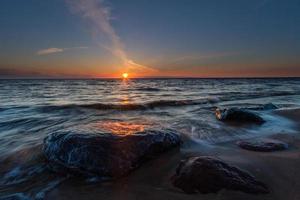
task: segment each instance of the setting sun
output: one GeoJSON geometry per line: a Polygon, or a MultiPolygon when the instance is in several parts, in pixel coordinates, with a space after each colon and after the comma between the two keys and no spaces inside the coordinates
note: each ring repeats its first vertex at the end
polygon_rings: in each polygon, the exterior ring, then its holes
{"type": "Polygon", "coordinates": [[[128,78],[128,73],[123,73],[122,75],[124,79],[128,78]]]}

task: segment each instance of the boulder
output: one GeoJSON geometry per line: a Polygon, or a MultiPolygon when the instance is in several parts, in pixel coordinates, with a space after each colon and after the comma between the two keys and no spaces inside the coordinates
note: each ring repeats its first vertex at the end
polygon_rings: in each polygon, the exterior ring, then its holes
{"type": "Polygon", "coordinates": [[[101,177],[116,178],[127,174],[134,169],[141,165],[144,161],[154,157],[161,153],[179,145],[180,143],[180,136],[171,130],[149,130],[129,135],[117,135],[109,133],[78,133],[74,132],[60,133],[54,133],[45,138],[43,151],[48,161],[50,169],[55,171],[64,173],[69,172],[88,176],[93,175],[101,177]]]}
{"type": "Polygon", "coordinates": [[[267,152],[284,150],[288,148],[288,144],[280,141],[274,140],[256,140],[254,141],[238,141],[237,144],[239,147],[244,149],[252,151],[256,151],[267,152]]]}
{"type": "Polygon", "coordinates": [[[265,121],[264,119],[255,113],[245,109],[237,108],[230,108],[228,109],[216,109],[216,116],[220,121],[229,122],[234,122],[251,124],[252,123],[260,125],[264,123],[265,121]]]}
{"type": "Polygon", "coordinates": [[[174,186],[179,188],[188,193],[194,193],[198,192],[203,193],[215,193],[223,189],[244,191],[242,192],[257,194],[264,193],[268,193],[268,189],[265,184],[257,180],[247,172],[242,170],[238,168],[225,163],[218,159],[212,157],[204,156],[198,157],[193,157],[181,162],[177,168],[176,173],[171,179],[174,186]]]}

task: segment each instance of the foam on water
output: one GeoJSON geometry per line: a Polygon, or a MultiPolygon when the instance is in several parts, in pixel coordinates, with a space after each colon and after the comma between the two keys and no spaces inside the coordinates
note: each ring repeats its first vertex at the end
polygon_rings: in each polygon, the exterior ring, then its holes
{"type": "Polygon", "coordinates": [[[208,144],[215,144],[233,141],[258,137],[266,137],[271,135],[282,134],[294,134],[298,132],[297,130],[296,123],[284,117],[278,115],[273,112],[268,112],[264,111],[259,113],[266,122],[264,124],[257,126],[258,125],[237,127],[231,126],[227,126],[225,122],[223,125],[216,124],[212,125],[215,132],[225,132],[226,134],[221,135],[213,134],[209,134],[209,132],[199,132],[201,133],[195,131],[195,127],[192,126],[190,135],[188,134],[192,140],[201,144],[205,143],[208,144]]]}

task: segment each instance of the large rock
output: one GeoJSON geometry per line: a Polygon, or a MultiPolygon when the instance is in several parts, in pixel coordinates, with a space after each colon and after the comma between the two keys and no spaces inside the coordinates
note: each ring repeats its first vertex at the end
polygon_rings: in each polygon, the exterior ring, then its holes
{"type": "Polygon", "coordinates": [[[155,130],[151,130],[123,136],[106,133],[87,133],[83,134],[79,133],[55,133],[47,137],[44,142],[44,153],[49,162],[49,167],[58,172],[68,172],[79,173],[85,175],[96,175],[102,177],[117,177],[125,175],[142,164],[146,160],[155,156],[180,144],[180,138],[177,134],[170,130],[159,131],[155,130]]]}
{"type": "Polygon", "coordinates": [[[256,151],[267,152],[284,150],[288,148],[288,144],[280,141],[274,140],[256,140],[254,141],[238,141],[237,144],[240,147],[244,149],[252,151],[256,151]]]}
{"type": "Polygon", "coordinates": [[[220,121],[229,122],[234,122],[251,124],[252,123],[257,124],[259,125],[264,123],[265,121],[263,118],[256,114],[248,110],[239,108],[231,108],[227,109],[216,109],[216,116],[220,121]]]}
{"type": "Polygon", "coordinates": [[[238,168],[225,163],[223,161],[210,157],[203,156],[199,157],[193,157],[181,162],[177,168],[176,173],[172,178],[172,182],[174,186],[179,188],[188,193],[194,193],[198,192],[205,193],[214,193],[220,191],[221,189],[236,190],[242,191],[248,193],[252,193],[256,194],[263,193],[268,193],[268,189],[265,184],[257,180],[252,176],[248,173],[238,168]]]}

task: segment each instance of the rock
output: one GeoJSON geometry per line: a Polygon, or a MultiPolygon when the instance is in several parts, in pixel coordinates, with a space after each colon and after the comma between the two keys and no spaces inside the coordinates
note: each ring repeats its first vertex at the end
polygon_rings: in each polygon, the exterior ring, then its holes
{"type": "Polygon", "coordinates": [[[55,171],[65,173],[65,171],[89,176],[94,175],[101,177],[108,177],[115,178],[125,175],[142,164],[146,160],[154,157],[180,144],[180,138],[177,134],[170,130],[159,131],[155,130],[151,130],[128,135],[116,135],[108,133],[55,133],[45,138],[43,151],[49,162],[49,167],[55,171]]]}
{"type": "Polygon", "coordinates": [[[181,162],[177,168],[176,173],[171,179],[174,186],[179,188],[188,193],[194,193],[198,192],[203,193],[216,193],[222,189],[235,190],[243,191],[243,192],[256,194],[267,193],[269,192],[267,186],[263,183],[257,180],[252,176],[248,173],[238,168],[225,163],[222,161],[212,157],[202,156],[200,157],[193,157],[181,162]]]}
{"type": "Polygon", "coordinates": [[[274,110],[279,108],[275,105],[271,103],[269,103],[262,106],[263,111],[264,110],[274,110]]]}
{"type": "Polygon", "coordinates": [[[254,123],[260,125],[264,123],[265,121],[263,118],[256,114],[250,111],[245,109],[235,108],[228,108],[230,109],[226,109],[220,110],[222,109],[216,109],[216,116],[220,121],[229,122],[249,123],[254,123]]]}
{"type": "Polygon", "coordinates": [[[267,103],[269,104],[265,104],[260,106],[249,108],[246,109],[253,110],[263,110],[261,111],[273,110],[278,109],[278,107],[272,103],[267,103]]]}
{"type": "Polygon", "coordinates": [[[237,144],[240,147],[247,150],[254,151],[268,152],[273,151],[277,151],[284,150],[288,148],[288,144],[285,143],[280,141],[274,140],[257,140],[255,141],[238,141],[237,144]]]}

